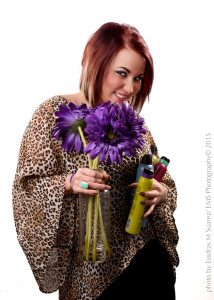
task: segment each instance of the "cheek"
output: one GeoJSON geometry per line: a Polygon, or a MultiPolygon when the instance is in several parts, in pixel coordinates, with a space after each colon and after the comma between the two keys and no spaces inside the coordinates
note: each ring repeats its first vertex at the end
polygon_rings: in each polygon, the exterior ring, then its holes
{"type": "Polygon", "coordinates": [[[110,76],[105,76],[107,77],[103,80],[102,87],[102,97],[101,95],[102,101],[106,101],[106,99],[108,99],[111,95],[114,90],[115,82],[115,81],[112,77],[112,76],[108,75],[110,76]]]}
{"type": "Polygon", "coordinates": [[[134,87],[134,94],[137,94],[141,89],[142,83],[138,83],[140,84],[136,84],[134,87]]]}
{"type": "Polygon", "coordinates": [[[108,88],[109,89],[109,93],[110,92],[115,89],[115,88],[118,84],[118,82],[117,78],[114,77],[116,76],[108,76],[105,81],[104,83],[104,87],[108,88]]]}

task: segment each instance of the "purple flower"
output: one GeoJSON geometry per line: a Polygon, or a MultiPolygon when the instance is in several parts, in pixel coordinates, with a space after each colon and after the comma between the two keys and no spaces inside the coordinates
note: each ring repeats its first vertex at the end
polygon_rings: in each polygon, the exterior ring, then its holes
{"type": "Polygon", "coordinates": [[[87,124],[86,123],[85,118],[90,112],[85,103],[79,106],[78,106],[72,103],[69,103],[69,108],[65,105],[60,105],[59,110],[60,111],[55,112],[55,114],[58,118],[56,120],[56,124],[54,128],[53,129],[53,137],[58,140],[61,138],[63,139],[61,147],[67,152],[71,152],[73,147],[73,145],[78,153],[82,152],[83,144],[81,138],[79,134],[78,127],[79,125],[82,129],[83,132],[87,124]]]}
{"type": "Polygon", "coordinates": [[[136,156],[136,149],[142,149],[145,142],[141,134],[146,134],[146,129],[143,128],[144,120],[143,118],[137,118],[137,114],[132,107],[127,107],[125,103],[119,105],[115,103],[111,104],[110,101],[100,105],[91,111],[86,117],[86,121],[87,125],[85,131],[88,135],[89,142],[84,151],[86,154],[90,153],[90,158],[93,159],[100,153],[99,161],[103,161],[107,158],[108,165],[115,162],[122,164],[122,155],[123,151],[127,156],[136,156]]]}

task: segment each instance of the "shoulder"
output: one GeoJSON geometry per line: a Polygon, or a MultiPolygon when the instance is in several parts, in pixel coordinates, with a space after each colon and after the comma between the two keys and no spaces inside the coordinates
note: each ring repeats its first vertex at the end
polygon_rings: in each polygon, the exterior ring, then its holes
{"type": "Polygon", "coordinates": [[[43,102],[35,109],[33,114],[26,128],[24,135],[28,134],[37,133],[43,133],[54,126],[55,120],[55,112],[59,110],[59,106],[62,104],[67,104],[65,99],[64,99],[60,96],[54,96],[49,98],[43,102]]]}
{"type": "Polygon", "coordinates": [[[145,135],[144,134],[144,138],[149,149],[150,149],[151,146],[156,146],[157,148],[157,155],[159,158],[159,154],[158,147],[154,138],[147,124],[147,123],[144,122],[144,126],[143,126],[147,131],[145,135]]]}
{"type": "Polygon", "coordinates": [[[59,109],[59,106],[63,104],[66,105],[67,103],[66,99],[65,99],[61,96],[57,95],[47,99],[47,100],[41,103],[36,111],[40,112],[46,112],[52,114],[59,109]]]}
{"type": "Polygon", "coordinates": [[[144,122],[144,126],[143,126],[147,131],[145,135],[146,139],[147,140],[149,144],[153,144],[154,142],[153,137],[149,128],[147,124],[147,123],[144,122]]]}
{"type": "Polygon", "coordinates": [[[78,92],[74,94],[61,95],[60,97],[69,103],[71,102],[77,105],[86,104],[88,107],[89,103],[86,99],[84,94],[81,90],[80,92],[78,92]]]}
{"type": "Polygon", "coordinates": [[[31,122],[32,121],[38,119],[48,120],[50,121],[53,119],[55,119],[55,112],[59,110],[59,106],[63,104],[66,105],[67,103],[66,99],[64,99],[60,96],[58,95],[49,98],[40,104],[34,111],[31,122]]]}

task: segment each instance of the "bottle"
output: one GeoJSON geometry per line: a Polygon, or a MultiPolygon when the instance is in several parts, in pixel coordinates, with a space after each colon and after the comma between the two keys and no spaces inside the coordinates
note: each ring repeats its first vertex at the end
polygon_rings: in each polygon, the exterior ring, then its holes
{"type": "MultiPolygon", "coordinates": [[[[154,172],[154,168],[152,162],[152,154],[144,154],[144,155],[137,169],[136,177],[135,182],[138,182],[145,168],[149,168],[150,169],[154,172]]],[[[142,227],[146,227],[146,218],[144,218],[142,223],[142,227]]],[[[132,200],[136,192],[136,189],[134,189],[133,193],[131,194],[131,198],[132,200]]]]}
{"type": "Polygon", "coordinates": [[[153,165],[156,165],[158,162],[157,151],[157,147],[155,145],[151,145],[150,150],[151,148],[152,155],[152,159],[153,165]]]}
{"type": "MultiPolygon", "coordinates": [[[[158,163],[155,164],[154,169],[154,176],[153,178],[157,180],[159,182],[161,181],[163,177],[166,172],[168,164],[169,164],[170,160],[163,156],[162,156],[158,163]]],[[[144,218],[141,226],[143,228],[145,228],[147,223],[147,218],[144,218]]]]}
{"type": "Polygon", "coordinates": [[[139,233],[141,226],[146,205],[141,204],[142,199],[143,200],[147,200],[149,198],[139,195],[140,192],[151,191],[153,183],[153,176],[154,172],[151,169],[145,168],[138,182],[138,184],[133,202],[131,208],[127,222],[126,226],[125,231],[131,234],[139,234],[139,233]]]}
{"type": "Polygon", "coordinates": [[[167,167],[170,161],[169,159],[163,156],[159,159],[159,162],[155,165],[154,170],[154,179],[155,179],[159,182],[161,181],[167,170],[167,167]]]}
{"type": "MultiPolygon", "coordinates": [[[[144,154],[140,163],[137,169],[135,182],[137,182],[138,184],[139,179],[142,175],[144,169],[147,168],[151,169],[154,173],[154,168],[152,164],[152,154],[144,154]]],[[[130,190],[128,198],[129,198],[129,203],[131,207],[132,201],[133,200],[136,190],[136,188],[134,188],[130,190]]]]}
{"type": "MultiPolygon", "coordinates": [[[[138,182],[140,177],[142,174],[144,169],[147,168],[152,169],[150,170],[154,171],[153,162],[153,155],[151,154],[145,154],[142,159],[140,164],[139,165],[137,169],[136,180],[136,182],[138,182]]],[[[146,218],[144,218],[142,224],[141,228],[146,227],[147,222],[146,218]]],[[[135,188],[134,193],[136,193],[136,189],[135,188]]]]}
{"type": "Polygon", "coordinates": [[[154,168],[152,164],[152,154],[145,154],[142,159],[137,169],[136,178],[136,180],[134,181],[138,182],[140,177],[141,177],[144,169],[147,168],[151,169],[154,173],[154,168]]]}

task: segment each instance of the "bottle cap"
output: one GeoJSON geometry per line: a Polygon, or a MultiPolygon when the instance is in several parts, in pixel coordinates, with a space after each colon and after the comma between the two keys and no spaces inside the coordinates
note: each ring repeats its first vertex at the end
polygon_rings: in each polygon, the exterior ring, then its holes
{"type": "Polygon", "coordinates": [[[152,165],[152,154],[145,154],[142,159],[141,162],[141,164],[152,165]]]}
{"type": "Polygon", "coordinates": [[[142,176],[146,178],[151,179],[153,178],[154,173],[151,169],[147,168],[144,168],[142,175],[142,176]]]}
{"type": "Polygon", "coordinates": [[[163,164],[167,167],[170,161],[170,159],[166,158],[168,157],[162,156],[161,157],[159,160],[159,162],[163,164]]]}
{"type": "Polygon", "coordinates": [[[151,147],[150,148],[153,155],[157,155],[157,147],[155,145],[151,145],[151,147]]]}

